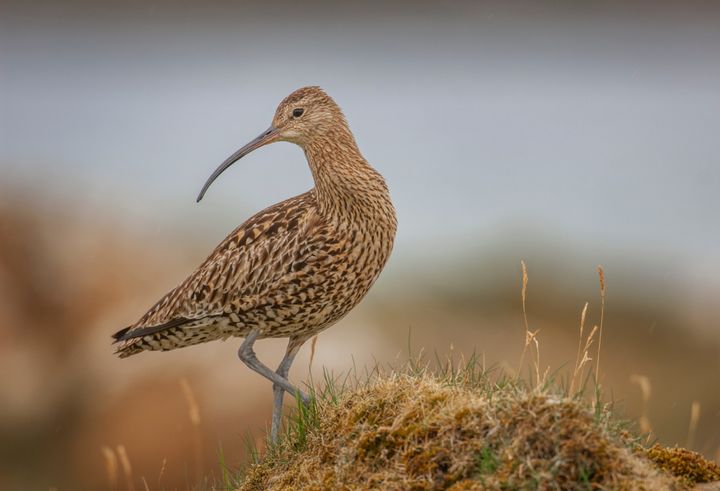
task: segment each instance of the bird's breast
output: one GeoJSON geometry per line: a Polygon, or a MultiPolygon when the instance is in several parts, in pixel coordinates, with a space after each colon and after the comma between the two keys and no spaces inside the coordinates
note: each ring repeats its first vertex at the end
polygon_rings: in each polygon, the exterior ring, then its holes
{"type": "Polygon", "coordinates": [[[341,283],[343,291],[348,295],[358,300],[363,297],[380,273],[387,261],[391,252],[394,238],[394,230],[381,227],[376,223],[355,222],[341,228],[337,238],[337,244],[332,254],[331,262],[335,281],[341,283]]]}

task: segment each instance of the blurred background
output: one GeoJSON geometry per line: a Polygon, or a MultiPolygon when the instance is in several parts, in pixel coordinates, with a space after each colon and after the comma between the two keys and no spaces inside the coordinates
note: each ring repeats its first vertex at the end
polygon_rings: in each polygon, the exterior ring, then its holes
{"type": "MultiPolygon", "coordinates": [[[[387,178],[400,220],[394,256],[368,298],[343,321],[319,336],[312,372],[316,380],[324,367],[340,375],[353,367],[407,360],[409,353],[484,354],[486,364],[516,370],[524,338],[520,297],[521,258],[529,267],[527,311],[531,330],[540,329],[541,364],[564,371],[574,362],[581,308],[589,301],[588,326],[599,323],[598,263],[605,267],[608,282],[600,376],[605,394],[628,419],[643,416],[660,443],[685,445],[720,460],[720,224],[720,9],[712,2],[456,2],[452,6],[429,1],[338,5],[332,2],[153,3],[5,2],[0,7],[0,489],[112,489],[107,462],[129,463],[137,489],[184,489],[243,461],[247,440],[262,440],[271,410],[271,387],[236,358],[239,339],[122,360],[114,358],[109,335],[130,323],[193,270],[230,230],[262,208],[313,186],[301,149],[285,143],[258,150],[222,176],[199,206],[194,200],[203,182],[221,161],[268,126],[279,100],[301,85],[322,85],[343,107],[365,156],[387,178]]],[[[258,356],[274,366],[283,354],[284,341],[258,342],[258,356]]],[[[290,376],[296,382],[309,381],[309,347],[303,348],[290,376]]]]}

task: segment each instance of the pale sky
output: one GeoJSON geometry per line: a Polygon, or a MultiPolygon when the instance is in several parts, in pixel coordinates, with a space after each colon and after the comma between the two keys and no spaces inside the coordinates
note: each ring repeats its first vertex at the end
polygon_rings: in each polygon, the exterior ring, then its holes
{"type": "Polygon", "coordinates": [[[164,223],[182,230],[188,223],[220,235],[263,207],[307,189],[313,184],[301,151],[283,143],[256,151],[221,177],[200,206],[193,200],[208,175],[223,159],[267,127],[278,102],[293,89],[308,84],[322,85],[344,109],[366,158],[387,177],[400,217],[398,248],[422,255],[441,243],[452,251],[515,227],[526,227],[541,240],[546,235],[616,250],[661,251],[720,265],[720,137],[720,32],[716,12],[617,15],[541,15],[497,6],[474,10],[438,13],[394,11],[379,17],[313,16],[299,9],[285,14],[231,10],[96,9],[85,15],[50,15],[42,10],[5,13],[0,28],[0,166],[3,184],[32,181],[53,190],[53,196],[102,212],[103,207],[150,224],[164,223]]]}

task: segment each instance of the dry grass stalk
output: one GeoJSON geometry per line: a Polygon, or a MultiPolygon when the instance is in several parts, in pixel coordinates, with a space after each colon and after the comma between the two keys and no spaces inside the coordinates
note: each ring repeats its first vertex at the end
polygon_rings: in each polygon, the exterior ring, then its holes
{"type": "Polygon", "coordinates": [[[695,440],[696,433],[700,415],[701,406],[699,401],[693,401],[691,407],[691,412],[686,446],[687,449],[693,448],[695,440]]]}
{"type": "Polygon", "coordinates": [[[575,380],[578,369],[581,363],[582,344],[583,340],[584,328],[589,303],[586,302],[583,309],[581,313],[580,326],[580,332],[578,342],[578,347],[576,357],[576,361],[572,378],[569,390],[569,395],[573,395],[575,380]]]}
{"type": "Polygon", "coordinates": [[[537,334],[541,331],[537,330],[532,334],[532,340],[535,347],[536,358],[535,363],[536,387],[537,390],[541,390],[545,382],[547,375],[549,371],[549,366],[545,371],[541,377],[540,353],[539,346],[539,342],[537,338],[537,334]]]}
{"type": "Polygon", "coordinates": [[[524,360],[528,347],[533,340],[534,334],[530,332],[526,308],[526,298],[528,279],[527,268],[524,260],[521,260],[522,278],[522,286],[521,293],[523,317],[525,332],[525,341],[517,372],[518,379],[521,376],[524,360]]]}
{"type": "Polygon", "coordinates": [[[596,324],[588,335],[584,338],[584,326],[587,318],[588,302],[586,302],[581,313],[579,331],[578,350],[576,356],[576,362],[574,368],[569,390],[569,395],[574,397],[576,386],[578,391],[582,390],[580,386],[583,379],[585,367],[592,359],[589,354],[595,335],[599,329],[596,324]]]}
{"type": "Polygon", "coordinates": [[[537,389],[540,389],[544,384],[550,369],[549,365],[543,373],[540,364],[540,359],[539,342],[537,338],[540,330],[531,331],[529,328],[526,305],[528,278],[527,268],[524,260],[521,260],[522,278],[522,287],[521,292],[523,319],[525,331],[525,341],[518,368],[517,375],[518,379],[522,374],[522,368],[528,347],[532,344],[535,348],[535,359],[534,363],[535,375],[535,384],[537,389]]]}
{"type": "Polygon", "coordinates": [[[162,479],[164,475],[165,469],[166,471],[167,460],[168,459],[164,458],[163,459],[160,471],[158,477],[158,486],[159,484],[162,488],[162,479]]]}
{"type": "Polygon", "coordinates": [[[186,378],[181,378],[180,383],[183,393],[185,397],[188,408],[188,413],[190,421],[193,426],[199,426],[200,422],[200,414],[198,405],[192,389],[188,382],[186,378]]]}
{"type": "Polygon", "coordinates": [[[599,382],[600,374],[599,368],[600,366],[600,356],[602,337],[603,326],[605,305],[606,297],[606,289],[605,274],[604,269],[602,265],[598,265],[597,269],[599,277],[600,283],[601,303],[600,322],[599,327],[598,342],[598,346],[596,360],[596,367],[595,374],[599,382]]]}
{"type": "MultiPolygon", "coordinates": [[[[586,340],[586,343],[584,347],[584,361],[590,361],[592,360],[589,355],[590,348],[594,340],[595,335],[599,330],[599,326],[595,325],[589,334],[586,340]]],[[[581,369],[584,364],[585,363],[581,362],[581,369]]]]}
{"type": "Polygon", "coordinates": [[[202,443],[202,436],[200,430],[200,423],[201,421],[199,407],[193,391],[187,379],[181,377],[180,383],[188,408],[188,414],[193,430],[193,448],[195,475],[196,479],[200,479],[202,475],[203,460],[202,443]]]}
{"type": "Polygon", "coordinates": [[[312,371],[312,366],[314,359],[314,358],[316,351],[316,347],[318,336],[316,336],[318,335],[314,336],[311,342],[311,349],[308,370],[311,374],[312,371]]]}
{"type": "Polygon", "coordinates": [[[647,376],[636,374],[630,376],[630,382],[637,384],[640,388],[643,402],[642,412],[639,421],[640,431],[647,434],[649,439],[652,432],[652,428],[648,414],[648,407],[651,396],[651,384],[649,379],[647,376]]]}
{"type": "MultiPolygon", "coordinates": [[[[466,367],[467,360],[466,362],[465,356],[463,352],[460,352],[460,355],[458,365],[458,370],[461,371],[466,367]]],[[[452,343],[451,345],[451,350],[452,348],[452,343]]]]}
{"type": "Polygon", "coordinates": [[[105,461],[105,465],[109,488],[112,489],[116,489],[118,481],[118,463],[116,455],[113,449],[106,446],[101,446],[101,452],[105,461]]]}
{"type": "Polygon", "coordinates": [[[150,491],[150,489],[144,476],[140,478],[144,486],[145,491],[150,491]]]}
{"type": "Polygon", "coordinates": [[[134,491],[134,485],[132,473],[132,468],[124,445],[120,444],[116,448],[117,455],[125,478],[127,489],[129,491],[134,491]]]}

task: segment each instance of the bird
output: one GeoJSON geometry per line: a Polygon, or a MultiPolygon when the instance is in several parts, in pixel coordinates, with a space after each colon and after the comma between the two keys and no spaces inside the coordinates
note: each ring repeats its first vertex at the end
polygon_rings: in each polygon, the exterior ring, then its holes
{"type": "Polygon", "coordinates": [[[311,190],[261,210],[231,232],[185,280],[165,295],[136,322],[113,334],[117,356],[124,358],[146,351],[165,351],[232,337],[244,338],[237,353],[241,362],[274,384],[271,441],[277,441],[280,429],[284,393],[288,392],[307,406],[311,397],[289,381],[288,374],[296,354],[305,342],[339,321],[363,299],[380,274],[391,255],[397,228],[397,218],[386,181],[363,157],[340,106],[318,85],[296,89],[278,105],[269,128],[230,156],[209,176],[197,198],[199,203],[212,183],[233,164],[260,147],[280,141],[293,143],[303,150],[314,181],[311,190]],[[288,338],[287,348],[281,362],[274,371],[257,358],[253,348],[255,341],[264,338],[288,338]]]}

